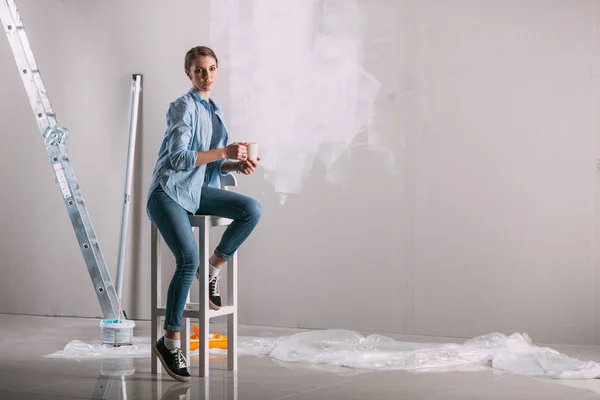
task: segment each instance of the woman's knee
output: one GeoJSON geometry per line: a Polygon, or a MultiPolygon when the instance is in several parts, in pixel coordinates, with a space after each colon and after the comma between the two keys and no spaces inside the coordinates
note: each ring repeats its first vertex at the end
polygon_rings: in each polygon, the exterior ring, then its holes
{"type": "Polygon", "coordinates": [[[248,197],[245,202],[245,213],[249,219],[257,223],[260,219],[262,214],[262,207],[260,203],[256,200],[252,198],[248,197]]]}
{"type": "Polygon", "coordinates": [[[262,214],[262,206],[258,201],[253,199],[251,209],[251,214],[258,220],[261,218],[262,214]]]}
{"type": "Polygon", "coordinates": [[[177,268],[182,270],[186,272],[194,273],[198,270],[199,266],[199,253],[197,248],[190,248],[188,249],[182,249],[176,257],[177,268]]]}

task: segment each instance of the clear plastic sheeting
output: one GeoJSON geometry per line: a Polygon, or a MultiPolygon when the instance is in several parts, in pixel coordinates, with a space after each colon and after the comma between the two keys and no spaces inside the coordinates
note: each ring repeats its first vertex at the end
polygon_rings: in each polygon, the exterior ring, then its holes
{"type": "MultiPolygon", "coordinates": [[[[270,356],[274,350],[295,335],[290,336],[270,337],[250,337],[238,336],[238,355],[257,356],[270,356]]],[[[210,350],[210,354],[226,355],[228,350],[215,348],[210,350]]],[[[199,350],[195,350],[190,354],[195,355],[199,355],[199,350]]]]}
{"type": "MultiPolygon", "coordinates": [[[[318,330],[277,337],[251,337],[239,336],[238,341],[238,354],[249,356],[267,356],[284,363],[294,363],[326,367],[343,367],[361,370],[400,370],[418,373],[439,373],[455,371],[476,371],[490,368],[515,374],[546,378],[569,379],[592,379],[600,377],[600,364],[593,361],[582,361],[562,354],[550,348],[534,346],[527,334],[515,333],[509,336],[499,333],[491,333],[468,340],[463,343],[421,343],[397,341],[389,337],[376,334],[365,336],[350,330],[318,330]]],[[[66,345],[64,349],[45,357],[84,359],[93,358],[125,358],[150,356],[150,338],[133,338],[133,345],[117,347],[104,345],[99,341],[88,343],[76,339],[66,345]]],[[[226,354],[226,350],[211,349],[210,354],[226,354]]],[[[197,350],[191,355],[198,355],[197,350]]],[[[332,368],[332,372],[340,369],[332,368]]]]}
{"type": "Polygon", "coordinates": [[[504,370],[517,374],[564,379],[594,379],[600,377],[600,364],[593,361],[582,361],[562,354],[552,348],[532,346],[531,339],[526,335],[514,334],[509,337],[504,339],[502,343],[495,351],[491,364],[493,368],[504,370]]]}
{"type": "Polygon", "coordinates": [[[151,348],[150,343],[150,338],[139,338],[134,337],[132,340],[132,345],[121,346],[117,347],[110,345],[103,344],[100,340],[97,341],[87,342],[80,340],[74,340],[66,344],[64,349],[45,356],[49,358],[87,359],[131,358],[135,358],[150,357],[151,348]]]}
{"type": "Polygon", "coordinates": [[[282,362],[320,364],[371,370],[401,370],[415,372],[431,372],[472,371],[482,370],[490,367],[515,374],[547,378],[574,379],[591,379],[600,377],[600,364],[592,361],[583,361],[569,357],[550,348],[534,346],[527,334],[515,333],[509,336],[499,333],[491,333],[468,340],[462,344],[453,344],[401,342],[385,336],[374,334],[366,337],[354,331],[340,330],[324,330],[304,332],[285,337],[271,338],[240,338],[239,354],[254,355],[267,355],[282,362]]]}

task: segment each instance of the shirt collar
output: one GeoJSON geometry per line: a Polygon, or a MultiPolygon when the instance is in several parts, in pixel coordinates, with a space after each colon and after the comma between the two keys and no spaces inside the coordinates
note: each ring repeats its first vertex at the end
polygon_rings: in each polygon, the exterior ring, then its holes
{"type": "MultiPolygon", "coordinates": [[[[203,105],[207,106],[210,104],[193,88],[191,88],[188,92],[195,100],[203,104],[203,105]]],[[[215,112],[219,115],[221,114],[221,109],[219,105],[212,99],[208,99],[214,108],[215,112]]]]}
{"type": "Polygon", "coordinates": [[[196,101],[207,104],[207,101],[193,88],[191,88],[188,92],[196,101]]]}

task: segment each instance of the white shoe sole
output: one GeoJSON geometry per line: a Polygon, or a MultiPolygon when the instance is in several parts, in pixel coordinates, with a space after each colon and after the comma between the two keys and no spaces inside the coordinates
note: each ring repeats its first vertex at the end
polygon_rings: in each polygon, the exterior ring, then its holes
{"type": "Polygon", "coordinates": [[[215,304],[209,299],[209,308],[216,311],[220,310],[221,307],[220,307],[215,304]]]}

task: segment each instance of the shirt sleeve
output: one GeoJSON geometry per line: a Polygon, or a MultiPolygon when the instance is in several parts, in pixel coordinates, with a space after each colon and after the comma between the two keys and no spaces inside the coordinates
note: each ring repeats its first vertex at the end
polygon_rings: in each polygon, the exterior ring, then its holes
{"type": "Polygon", "coordinates": [[[195,167],[196,161],[196,152],[189,149],[189,145],[192,139],[192,127],[191,114],[184,100],[178,100],[170,104],[167,114],[167,132],[168,140],[167,142],[168,156],[171,167],[176,170],[189,170],[195,167]]]}
{"type": "Polygon", "coordinates": [[[229,161],[229,159],[225,158],[218,160],[217,169],[221,176],[226,176],[230,174],[229,172],[224,172],[223,173],[222,168],[225,162],[229,161]]]}

